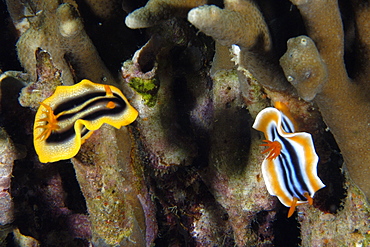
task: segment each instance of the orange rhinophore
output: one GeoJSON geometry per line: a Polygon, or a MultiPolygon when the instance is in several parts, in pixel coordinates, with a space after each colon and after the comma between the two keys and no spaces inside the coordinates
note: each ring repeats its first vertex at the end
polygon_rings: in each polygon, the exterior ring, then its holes
{"type": "Polygon", "coordinates": [[[320,179],[317,174],[318,155],[316,154],[311,134],[303,132],[295,132],[294,122],[286,115],[281,111],[272,107],[268,107],[261,111],[257,116],[252,127],[264,133],[266,144],[261,145],[269,147],[262,153],[269,153],[262,163],[262,172],[267,189],[271,195],[277,196],[281,203],[290,208],[288,215],[289,218],[294,212],[296,205],[307,203],[312,204],[312,198],[317,191],[325,186],[320,179]]]}
{"type": "Polygon", "coordinates": [[[57,87],[53,95],[46,99],[41,103],[35,117],[34,128],[34,146],[41,162],[53,162],[74,157],[78,152],[82,144],[94,131],[98,129],[105,123],[109,124],[118,129],[133,122],[136,118],[138,113],[129,103],[126,98],[118,88],[109,85],[97,84],[85,79],[79,83],[72,86],[61,86],[57,87]]]}

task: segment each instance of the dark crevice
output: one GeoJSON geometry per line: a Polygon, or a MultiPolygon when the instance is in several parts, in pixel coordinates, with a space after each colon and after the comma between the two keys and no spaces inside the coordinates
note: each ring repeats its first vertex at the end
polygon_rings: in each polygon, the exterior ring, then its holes
{"type": "Polygon", "coordinates": [[[275,247],[296,247],[301,245],[301,241],[300,236],[301,234],[300,229],[300,225],[296,218],[296,212],[289,218],[287,218],[287,215],[289,208],[282,206],[281,210],[278,211],[276,215],[276,220],[273,224],[274,232],[275,237],[273,242],[275,247]]]}

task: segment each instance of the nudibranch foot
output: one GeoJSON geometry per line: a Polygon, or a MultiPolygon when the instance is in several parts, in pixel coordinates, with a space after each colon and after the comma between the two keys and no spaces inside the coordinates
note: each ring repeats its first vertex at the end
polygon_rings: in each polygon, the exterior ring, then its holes
{"type": "Polygon", "coordinates": [[[269,152],[268,156],[265,158],[270,159],[274,159],[278,156],[279,156],[281,152],[282,146],[280,142],[276,141],[263,140],[263,142],[267,142],[259,146],[265,146],[269,147],[265,150],[261,152],[263,154],[269,152]]]}

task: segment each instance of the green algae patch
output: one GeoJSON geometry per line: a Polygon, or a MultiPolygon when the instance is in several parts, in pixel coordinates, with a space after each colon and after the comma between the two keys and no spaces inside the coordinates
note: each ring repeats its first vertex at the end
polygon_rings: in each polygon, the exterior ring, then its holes
{"type": "Polygon", "coordinates": [[[369,246],[370,242],[370,234],[365,234],[365,239],[363,243],[362,242],[362,247],[364,247],[369,246]]]}
{"type": "Polygon", "coordinates": [[[159,89],[159,85],[158,80],[154,79],[143,79],[136,77],[135,77],[130,80],[129,85],[132,88],[139,94],[141,95],[145,103],[148,107],[154,107],[156,103],[157,99],[157,93],[159,89]]]}

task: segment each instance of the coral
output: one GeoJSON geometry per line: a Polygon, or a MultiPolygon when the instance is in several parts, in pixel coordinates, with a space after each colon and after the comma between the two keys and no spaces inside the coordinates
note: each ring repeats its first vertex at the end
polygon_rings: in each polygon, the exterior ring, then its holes
{"type": "MultiPolygon", "coordinates": [[[[61,240],[61,243],[68,244],[73,238],[89,239],[91,238],[90,221],[86,215],[77,213],[69,208],[68,209],[67,194],[63,187],[62,174],[58,171],[58,167],[54,166],[55,167],[47,167],[40,171],[41,175],[48,175],[41,179],[42,182],[39,186],[37,193],[41,200],[41,206],[43,206],[44,213],[49,212],[53,218],[48,220],[54,221],[58,225],[64,225],[66,228],[60,233],[66,235],[65,239],[61,240]]],[[[51,232],[47,234],[50,239],[42,239],[43,244],[49,244],[53,243],[50,241],[55,233],[51,232]]]]}
{"type": "Polygon", "coordinates": [[[35,239],[29,236],[24,235],[18,230],[20,229],[14,229],[13,233],[15,241],[18,246],[30,246],[39,247],[40,245],[40,243],[35,239]]]}
{"type": "Polygon", "coordinates": [[[208,2],[205,0],[175,0],[177,1],[169,0],[150,0],[143,8],[138,9],[131,13],[127,16],[125,21],[126,25],[130,28],[145,28],[150,27],[156,24],[162,20],[168,19],[174,16],[185,16],[190,9],[200,5],[206,4],[208,2]]]}
{"type": "Polygon", "coordinates": [[[282,76],[279,70],[277,63],[272,63],[273,59],[271,39],[267,25],[263,18],[262,14],[254,2],[250,1],[236,0],[226,0],[224,4],[226,8],[222,9],[215,6],[202,6],[192,9],[188,14],[188,20],[203,32],[208,35],[212,36],[216,41],[225,46],[230,46],[233,44],[239,45],[242,51],[239,59],[239,63],[241,67],[247,68],[260,83],[271,90],[286,91],[291,91],[291,87],[282,76]]]}
{"type": "Polygon", "coordinates": [[[140,64],[141,56],[146,57],[152,57],[145,54],[154,52],[149,40],[147,45],[135,53],[132,61],[127,61],[123,64],[122,71],[122,76],[127,84],[132,87],[126,89],[132,97],[130,99],[132,104],[140,113],[137,121],[141,136],[141,140],[148,153],[149,159],[156,168],[161,169],[176,169],[176,166],[191,164],[193,158],[196,154],[196,150],[191,144],[190,139],[182,134],[181,130],[176,122],[175,104],[171,89],[172,78],[168,77],[170,66],[158,68],[156,65],[148,72],[143,73],[140,68],[140,64]]]}
{"type": "MultiPolygon", "coordinates": [[[[24,82],[31,82],[23,90],[19,100],[23,106],[37,108],[40,102],[54,92],[56,86],[62,84],[71,85],[80,78],[93,78],[104,83],[115,84],[114,80],[100,59],[91,41],[85,32],[82,20],[75,8],[77,6],[74,2],[61,4],[56,1],[40,1],[34,6],[32,2],[23,5],[13,7],[17,3],[9,1],[9,10],[30,7],[34,10],[34,16],[24,21],[30,23],[26,30],[20,30],[21,36],[17,45],[19,59],[27,71],[27,76],[17,73],[6,72],[1,78],[3,87],[5,81],[14,82],[14,85],[24,82]]],[[[51,245],[59,238],[58,244],[65,246],[87,246],[91,241],[105,243],[113,245],[122,240],[122,244],[127,246],[126,241],[132,244],[136,241],[142,247],[147,241],[149,246],[156,234],[156,228],[152,205],[146,190],[140,191],[142,200],[137,199],[136,189],[129,201],[125,201],[124,208],[127,212],[127,225],[121,228],[116,236],[104,234],[110,232],[117,233],[112,229],[117,229],[116,224],[95,224],[106,215],[101,216],[94,210],[106,202],[106,197],[94,203],[88,203],[87,210],[95,217],[88,217],[84,211],[76,209],[82,201],[68,202],[70,194],[76,196],[76,192],[65,191],[67,179],[58,172],[58,165],[52,163],[52,168],[40,166],[40,164],[27,159],[27,167],[34,166],[33,172],[26,175],[25,183],[33,180],[33,176],[39,172],[45,176],[33,184],[33,193],[40,195],[35,201],[40,211],[32,211],[27,208],[27,203],[19,202],[18,197],[33,197],[31,195],[14,192],[17,209],[23,211],[21,217],[26,219],[15,223],[19,227],[19,231],[14,231],[15,240],[22,242],[35,240],[35,245],[38,239],[41,245],[51,245]],[[41,218],[44,223],[39,233],[34,234],[36,223],[31,215],[41,218]],[[23,235],[25,231],[33,233],[34,238],[23,235]],[[140,209],[145,202],[147,206],[144,214],[140,209]],[[152,212],[151,217],[143,216],[152,212]],[[131,202],[137,204],[131,207],[131,202]],[[134,207],[134,212],[130,211],[134,207]],[[103,236],[99,235],[103,231],[103,236]]],[[[113,222],[122,216],[122,205],[115,197],[109,199],[113,206],[109,212],[113,218],[107,217],[107,221],[113,222]]],[[[125,184],[122,180],[133,181],[112,170],[122,168],[116,162],[103,171],[114,174],[119,176],[120,185],[125,184]]],[[[10,114],[4,114],[6,119],[14,118],[14,112],[15,108],[11,108],[10,114]]],[[[114,187],[119,185],[113,183],[106,187],[108,192],[114,191],[114,187]]],[[[95,191],[100,183],[94,183],[90,190],[95,191]]],[[[141,175],[139,171],[139,178],[135,179],[135,185],[140,184],[141,175]]],[[[86,184],[83,176],[79,176],[81,185],[86,184]]],[[[27,135],[21,142],[29,142],[27,135]]],[[[32,148],[28,147],[31,156],[34,152],[32,148]]],[[[14,24],[19,16],[14,14],[14,24]]],[[[22,187],[22,182],[16,181],[17,185],[22,187]]],[[[89,187],[85,186],[83,191],[89,191],[89,187]]],[[[67,175],[75,181],[74,175],[67,175]]],[[[27,119],[22,125],[29,124],[27,119]]],[[[129,141],[129,149],[124,149],[130,151],[131,143],[129,141]]],[[[80,171],[78,166],[76,166],[76,172],[80,171]]],[[[78,184],[74,189],[79,190],[78,184]]],[[[75,162],[81,166],[85,164],[75,162]]],[[[103,173],[103,177],[110,178],[103,173]]],[[[115,135],[109,134],[113,139],[115,135]]],[[[21,113],[19,117],[25,117],[21,113]]]]}
{"type": "Polygon", "coordinates": [[[370,211],[369,204],[367,203],[363,193],[355,186],[347,182],[346,186],[348,186],[347,196],[344,203],[344,208],[337,214],[325,214],[323,215],[308,208],[303,209],[301,214],[298,216],[298,220],[301,226],[302,236],[306,236],[302,240],[302,246],[316,246],[325,243],[332,244],[332,246],[368,246],[369,230],[368,226],[370,222],[368,216],[370,211]],[[325,236],[322,236],[321,232],[325,232],[325,236]]]}
{"type": "MultiPolygon", "coordinates": [[[[251,226],[252,222],[255,218],[258,212],[265,210],[270,212],[264,217],[273,217],[276,204],[276,200],[270,200],[267,191],[262,192],[264,187],[260,166],[263,156],[260,155],[260,149],[259,145],[261,141],[258,135],[251,134],[249,129],[244,127],[248,121],[246,112],[242,107],[243,102],[238,79],[236,71],[219,70],[213,77],[212,101],[214,105],[214,112],[212,124],[210,141],[209,162],[209,168],[204,175],[205,182],[212,190],[214,195],[227,212],[229,216],[230,223],[233,229],[235,241],[238,246],[251,246],[262,240],[252,229],[244,226],[251,226]],[[255,198],[252,202],[247,198],[255,198]]],[[[273,235],[266,234],[264,242],[266,244],[273,242],[273,235]]]]}
{"type": "Polygon", "coordinates": [[[313,100],[317,93],[321,93],[323,86],[327,81],[328,74],[326,66],[319,54],[313,41],[309,37],[301,36],[294,39],[288,40],[288,51],[281,57],[280,62],[288,81],[297,89],[298,93],[304,100],[309,101],[313,100]]]}
{"type": "Polygon", "coordinates": [[[229,45],[236,44],[245,48],[252,49],[257,46],[262,46],[262,50],[269,51],[271,48],[271,40],[267,26],[263,18],[262,14],[254,3],[250,1],[225,1],[225,10],[213,5],[205,5],[192,9],[188,14],[188,20],[203,32],[208,35],[210,35],[222,45],[229,45]],[[236,23],[241,23],[225,31],[225,28],[218,28],[214,25],[216,22],[218,27],[229,27],[236,23]],[[210,18],[202,18],[205,16],[210,18]]]}
{"type": "MultiPolygon", "coordinates": [[[[256,5],[250,1],[226,1],[224,9],[213,6],[199,6],[189,11],[188,20],[203,32],[213,37],[216,41],[216,55],[219,59],[213,62],[217,65],[212,69],[213,81],[212,90],[218,89],[218,72],[225,68],[231,68],[227,60],[229,56],[226,47],[236,43],[241,49],[233,54],[239,72],[239,80],[241,84],[242,94],[251,114],[254,115],[258,107],[253,106],[254,101],[259,101],[264,98],[257,95],[260,90],[246,76],[244,69],[248,69],[263,87],[268,97],[275,101],[282,100],[289,106],[300,130],[306,130],[313,133],[316,143],[327,147],[324,138],[319,134],[323,132],[323,125],[317,108],[313,104],[302,101],[297,96],[310,100],[322,91],[328,78],[327,72],[331,69],[326,65],[327,57],[318,57],[313,54],[297,60],[302,63],[300,68],[305,68],[305,70],[286,78],[279,67],[277,56],[272,49],[270,31],[261,13],[256,5]],[[294,88],[289,83],[300,77],[311,80],[294,88]],[[304,65],[314,65],[314,67],[304,65]]],[[[257,238],[242,232],[237,219],[233,215],[242,215],[236,205],[243,204],[239,201],[222,199],[224,194],[231,195],[228,189],[234,192],[237,199],[240,192],[236,192],[240,187],[237,179],[229,174],[229,169],[221,167],[232,166],[228,160],[235,162],[236,158],[232,158],[233,153],[237,154],[242,145],[233,148],[232,144],[237,138],[225,127],[226,123],[217,118],[211,128],[205,128],[210,136],[210,150],[209,171],[216,182],[208,184],[216,197],[226,209],[232,222],[236,241],[240,245],[256,243],[257,238]],[[218,138],[229,144],[231,151],[223,153],[225,145],[216,146],[218,138]],[[217,124],[222,131],[211,132],[218,129],[217,124]],[[221,133],[226,133],[224,137],[221,133]],[[213,148],[218,152],[213,152],[213,148]]],[[[337,42],[338,34],[336,30],[338,21],[330,22],[330,14],[327,19],[315,17],[316,23],[312,25],[305,20],[309,34],[311,29],[316,31],[319,26],[328,29],[320,21],[324,20],[333,24],[325,35],[333,39],[333,44],[322,46],[332,49],[341,45],[337,42]]],[[[217,98],[212,98],[200,101],[199,110],[206,109],[207,102],[211,102],[215,117],[218,110],[222,109],[222,105],[217,105],[217,98]]],[[[365,138],[364,142],[360,141],[362,147],[356,146],[357,154],[359,159],[364,158],[366,145],[369,139],[365,138]]],[[[338,7],[331,5],[323,8],[321,14],[331,7],[335,9],[334,13],[338,12],[338,7]]],[[[345,113],[351,114],[355,110],[343,107],[345,113]]],[[[251,147],[257,145],[258,137],[250,142],[251,147]]],[[[320,104],[318,104],[325,121],[328,116],[326,112],[321,110],[320,104]]],[[[368,109],[366,106],[359,111],[365,116],[368,109]]],[[[325,152],[319,150],[320,155],[325,163],[325,152]]],[[[235,99],[225,104],[229,107],[233,107],[235,99]]],[[[251,148],[248,158],[253,157],[255,150],[251,148]]],[[[229,84],[232,80],[232,76],[228,75],[226,80],[229,84]]],[[[170,16],[182,16],[172,11],[170,16]]],[[[306,39],[303,43],[311,45],[310,40],[306,39]]],[[[226,109],[221,116],[227,119],[226,109]]],[[[251,220],[247,218],[243,223],[250,224],[251,220]]],[[[334,132],[336,140],[340,143],[345,140],[338,139],[334,132]]],[[[196,119],[198,115],[194,111],[192,116],[196,119]]],[[[255,209],[249,213],[254,214],[259,210],[255,209]]],[[[162,20],[167,18],[160,15],[157,16],[162,20]]],[[[339,72],[344,64],[336,68],[339,72]]],[[[148,24],[148,26],[154,25],[157,21],[148,24]]],[[[234,113],[235,119],[239,119],[238,115],[234,113]]],[[[326,121],[331,130],[333,126],[326,121]]],[[[353,93],[358,96],[363,97],[357,92],[353,93]]],[[[199,124],[205,120],[199,118],[199,124]]],[[[252,187],[254,183],[245,183],[252,187]]],[[[361,121],[361,125],[369,120],[361,121]]],[[[364,129],[364,125],[356,131],[364,129]]],[[[270,208],[265,204],[262,208],[270,208]]],[[[206,182],[209,176],[204,176],[206,182]]],[[[237,126],[236,120],[232,122],[237,126]]],[[[171,7],[166,9],[171,12],[171,7]]],[[[311,52],[316,50],[311,47],[311,52]]],[[[221,94],[226,100],[225,94],[221,94]]],[[[352,104],[353,108],[357,104],[352,104]]],[[[164,3],[163,8],[167,7],[164,3]]],[[[316,51],[316,55],[320,53],[316,51]]],[[[337,97],[337,101],[341,98],[337,97]]]]}
{"type": "Polygon", "coordinates": [[[149,196],[147,191],[143,184],[141,167],[136,167],[141,164],[134,161],[131,157],[131,146],[132,142],[127,129],[124,128],[116,132],[111,127],[105,127],[96,131],[86,142],[82,147],[78,155],[72,160],[81,189],[85,197],[90,220],[91,220],[92,242],[97,245],[120,246],[150,246],[153,239],[153,233],[149,234],[145,234],[145,230],[152,231],[150,224],[145,225],[146,220],[155,224],[155,220],[148,214],[148,210],[143,211],[142,206],[143,200],[149,196]],[[149,236],[148,240],[145,236],[149,236]]]}
{"type": "Polygon", "coordinates": [[[0,234],[0,243],[3,244],[8,232],[12,229],[8,226],[10,226],[14,219],[14,207],[12,199],[10,192],[11,178],[14,162],[17,157],[17,152],[12,141],[4,129],[0,127],[0,190],[0,207],[1,211],[0,222],[1,229],[0,234]]]}
{"type": "Polygon", "coordinates": [[[54,92],[57,86],[62,85],[61,76],[61,71],[56,68],[55,67],[49,53],[40,49],[36,50],[36,65],[37,81],[32,82],[22,89],[19,99],[20,104],[25,107],[31,107],[37,109],[42,101],[47,98],[51,96],[54,92]]]}
{"type": "Polygon", "coordinates": [[[369,242],[369,206],[365,196],[349,177],[356,179],[356,171],[363,172],[368,161],[368,134],[369,47],[369,6],[366,0],[339,1],[340,10],[335,0],[320,1],[302,0],[293,1],[217,0],[152,0],[146,1],[46,0],[8,1],[8,14],[4,2],[0,2],[0,15],[4,16],[0,32],[5,35],[0,47],[0,69],[5,72],[0,76],[0,126],[7,132],[17,151],[22,146],[28,153],[13,162],[11,175],[9,166],[5,166],[5,188],[11,177],[11,187],[3,192],[7,195],[4,206],[14,205],[4,216],[13,217],[0,236],[6,246],[206,246],[367,246],[369,242]],[[105,125],[90,136],[73,159],[46,164],[40,163],[32,143],[32,129],[35,115],[34,108],[60,84],[73,84],[85,78],[101,83],[116,84],[139,113],[138,119],[129,126],[117,130],[105,125]],[[263,135],[250,127],[259,111],[279,101],[287,105],[297,130],[312,134],[318,159],[317,174],[326,186],[315,193],[312,206],[299,205],[292,217],[287,218],[288,208],[268,193],[262,177],[261,165],[267,154],[260,154],[267,147],[261,147],[263,135]],[[123,28],[124,11],[134,11],[125,18],[131,28],[151,28],[138,30],[123,28]],[[14,57],[18,37],[18,57],[26,73],[6,70],[22,70],[14,57]],[[362,169],[350,165],[352,161],[363,159],[362,169]],[[287,39],[297,37],[288,42],[288,53],[278,62],[286,50],[287,39]]]}
{"type": "Polygon", "coordinates": [[[86,78],[98,83],[107,83],[114,84],[114,80],[110,73],[102,62],[94,46],[84,30],[82,21],[77,11],[73,5],[69,4],[64,4],[58,5],[57,1],[41,1],[37,7],[40,8],[33,10],[37,13],[30,21],[30,26],[20,37],[17,43],[18,56],[22,65],[30,76],[30,81],[36,81],[36,73],[35,69],[36,65],[35,52],[40,48],[50,53],[56,68],[62,71],[62,80],[65,85],[73,85],[76,77],[77,81],[86,78]]]}
{"type": "MultiPolygon", "coordinates": [[[[301,36],[288,41],[288,49],[285,55],[280,60],[288,81],[297,88],[299,95],[306,100],[313,100],[317,104],[324,119],[334,136],[342,153],[351,177],[370,199],[370,182],[368,178],[370,174],[370,156],[368,155],[370,139],[370,114],[370,102],[368,98],[368,83],[369,79],[365,77],[369,68],[360,67],[354,80],[349,78],[344,63],[344,36],[341,18],[336,1],[329,1],[325,3],[318,1],[309,1],[303,2],[297,1],[297,5],[308,26],[308,35],[312,38],[301,36]],[[330,30],[322,22],[331,23],[330,30]]],[[[364,54],[362,56],[368,56],[369,48],[363,45],[364,54]]],[[[358,30],[361,38],[361,32],[366,30],[358,30]]],[[[361,13],[362,16],[366,15],[366,11],[361,13]]],[[[366,40],[361,40],[366,44],[366,40]]]]}

